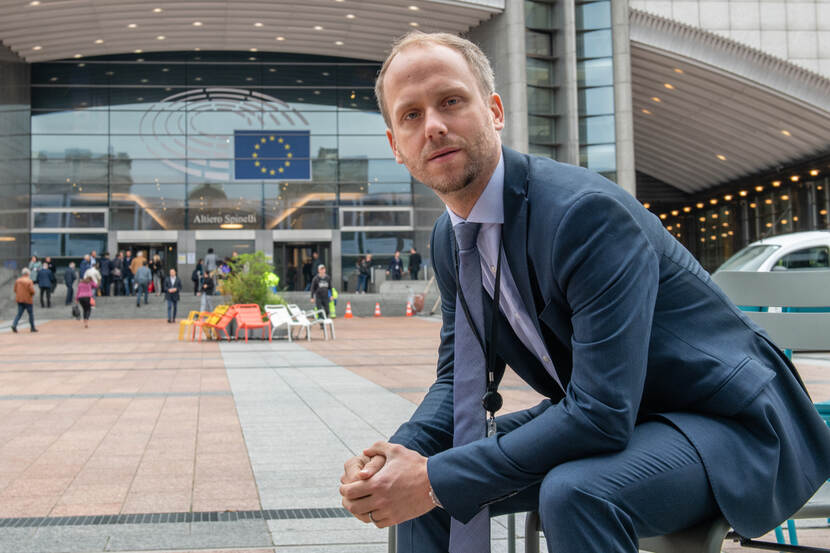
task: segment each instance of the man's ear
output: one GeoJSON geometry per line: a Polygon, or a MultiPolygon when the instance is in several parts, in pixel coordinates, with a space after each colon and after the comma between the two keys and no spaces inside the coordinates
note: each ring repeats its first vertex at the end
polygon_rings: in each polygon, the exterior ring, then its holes
{"type": "Polygon", "coordinates": [[[505,116],[502,101],[498,93],[493,93],[490,97],[489,108],[493,118],[493,122],[495,130],[500,131],[505,127],[505,116]]]}
{"type": "Polygon", "coordinates": [[[386,135],[389,142],[397,163],[402,164],[404,163],[398,152],[396,141],[393,134],[391,129],[386,128],[386,135]]]}

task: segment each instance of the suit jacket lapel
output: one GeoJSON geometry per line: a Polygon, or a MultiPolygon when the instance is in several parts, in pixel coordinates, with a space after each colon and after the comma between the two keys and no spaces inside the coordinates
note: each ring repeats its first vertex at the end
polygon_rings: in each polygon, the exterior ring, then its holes
{"type": "Polygon", "coordinates": [[[503,196],[504,194],[504,248],[509,267],[512,274],[525,307],[538,333],[542,336],[538,318],[539,311],[534,303],[530,280],[528,273],[529,267],[527,251],[527,245],[529,208],[527,196],[528,176],[527,159],[520,154],[507,148],[503,148],[505,168],[503,196]]]}

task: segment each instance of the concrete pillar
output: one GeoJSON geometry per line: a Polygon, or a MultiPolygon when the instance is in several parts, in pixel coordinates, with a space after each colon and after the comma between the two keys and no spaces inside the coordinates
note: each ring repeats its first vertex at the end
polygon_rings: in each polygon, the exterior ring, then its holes
{"type": "Polygon", "coordinates": [[[524,0],[506,0],[503,14],[496,15],[468,32],[467,38],[478,44],[489,58],[495,74],[496,90],[502,98],[506,114],[506,124],[502,136],[502,142],[507,146],[522,152],[528,152],[528,115],[527,102],[524,0]]]}
{"type": "Polygon", "coordinates": [[[634,142],[632,96],[631,61],[629,30],[629,0],[616,0],[611,2],[613,49],[615,124],[616,161],[617,184],[636,197],[636,180],[634,142]]]}
{"type": "Polygon", "coordinates": [[[579,134],[578,89],[575,5],[572,0],[556,2],[557,18],[562,23],[556,38],[556,52],[559,53],[556,63],[556,79],[560,86],[557,97],[557,110],[562,114],[557,123],[556,132],[557,140],[560,144],[558,160],[575,165],[579,165],[579,134]]]}

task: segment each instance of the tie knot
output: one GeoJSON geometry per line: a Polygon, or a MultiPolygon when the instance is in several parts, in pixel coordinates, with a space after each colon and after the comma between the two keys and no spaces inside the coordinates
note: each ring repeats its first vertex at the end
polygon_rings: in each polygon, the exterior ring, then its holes
{"type": "Polygon", "coordinates": [[[459,250],[468,250],[474,248],[476,245],[477,236],[481,226],[480,223],[463,222],[455,226],[455,233],[459,246],[459,250]]]}

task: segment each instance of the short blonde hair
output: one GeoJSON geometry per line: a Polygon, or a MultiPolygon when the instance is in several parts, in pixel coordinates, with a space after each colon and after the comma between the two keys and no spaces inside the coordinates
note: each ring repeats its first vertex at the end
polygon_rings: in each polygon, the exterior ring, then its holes
{"type": "Polygon", "coordinates": [[[400,38],[394,43],[391,51],[382,66],[375,84],[375,94],[378,105],[387,127],[391,128],[391,122],[383,96],[384,92],[383,81],[389,66],[394,58],[403,50],[412,46],[431,45],[444,46],[461,53],[476,78],[479,89],[485,99],[491,96],[495,91],[495,81],[494,74],[488,58],[478,46],[471,41],[449,33],[426,33],[416,30],[408,33],[400,38]]]}

